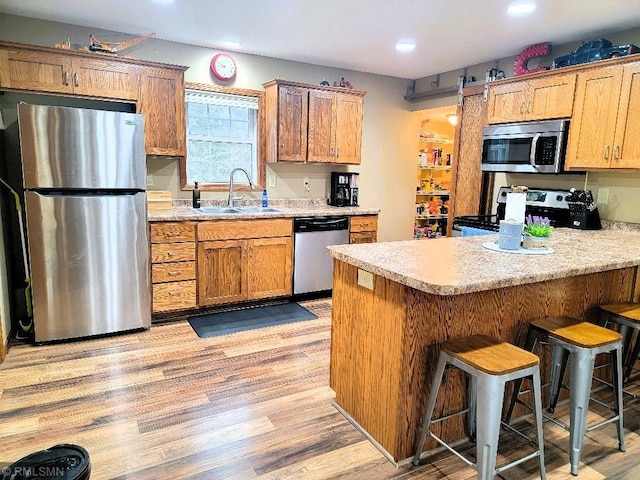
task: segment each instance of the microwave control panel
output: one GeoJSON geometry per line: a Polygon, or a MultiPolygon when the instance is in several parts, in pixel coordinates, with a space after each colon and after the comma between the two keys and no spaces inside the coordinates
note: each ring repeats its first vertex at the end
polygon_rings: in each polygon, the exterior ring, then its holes
{"type": "Polygon", "coordinates": [[[536,152],[536,159],[535,161],[536,165],[554,165],[557,147],[558,136],[549,136],[547,137],[542,137],[538,139],[538,148],[536,152]]]}

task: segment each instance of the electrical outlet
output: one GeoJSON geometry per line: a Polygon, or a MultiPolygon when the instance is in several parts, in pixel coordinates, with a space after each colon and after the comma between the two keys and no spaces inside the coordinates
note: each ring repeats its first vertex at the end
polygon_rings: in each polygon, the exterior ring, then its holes
{"type": "Polygon", "coordinates": [[[309,191],[309,177],[305,177],[307,176],[303,177],[303,186],[305,190],[305,191],[309,191]]]}
{"type": "Polygon", "coordinates": [[[609,189],[607,188],[599,188],[597,192],[597,203],[600,204],[606,204],[608,203],[609,193],[609,189]]]}
{"type": "Polygon", "coordinates": [[[148,174],[146,177],[146,185],[148,186],[152,186],[154,185],[153,178],[151,174],[148,174]]]}
{"type": "Polygon", "coordinates": [[[268,187],[271,188],[276,188],[277,184],[277,178],[275,174],[269,173],[268,174],[268,187]]]}
{"type": "Polygon", "coordinates": [[[357,277],[358,285],[362,286],[365,288],[372,290],[374,289],[374,277],[372,273],[359,269],[358,270],[358,275],[357,277]]]}

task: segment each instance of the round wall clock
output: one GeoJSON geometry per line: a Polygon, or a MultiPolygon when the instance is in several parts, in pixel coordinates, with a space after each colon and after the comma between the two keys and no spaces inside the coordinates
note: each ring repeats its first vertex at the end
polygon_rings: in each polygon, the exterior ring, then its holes
{"type": "Polygon", "coordinates": [[[235,77],[237,69],[236,64],[233,58],[229,55],[224,53],[214,55],[212,59],[210,65],[211,71],[215,77],[221,80],[226,81],[231,79],[235,77]]]}

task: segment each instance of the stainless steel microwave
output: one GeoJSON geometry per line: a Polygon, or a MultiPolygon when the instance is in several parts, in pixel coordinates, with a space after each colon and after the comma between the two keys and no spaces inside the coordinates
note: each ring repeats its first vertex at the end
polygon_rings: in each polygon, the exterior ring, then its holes
{"type": "Polygon", "coordinates": [[[563,173],[569,122],[568,120],[546,121],[517,123],[488,126],[483,129],[483,143],[481,165],[481,171],[502,172],[537,173],[563,173]]]}

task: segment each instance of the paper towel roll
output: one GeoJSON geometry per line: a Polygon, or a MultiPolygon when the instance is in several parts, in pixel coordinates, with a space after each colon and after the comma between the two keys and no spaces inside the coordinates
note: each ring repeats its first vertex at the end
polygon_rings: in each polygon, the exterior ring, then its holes
{"type": "Polygon", "coordinates": [[[507,196],[505,212],[505,220],[513,220],[520,223],[524,223],[526,204],[526,198],[527,194],[526,192],[520,193],[512,192],[508,192],[507,196]]]}

